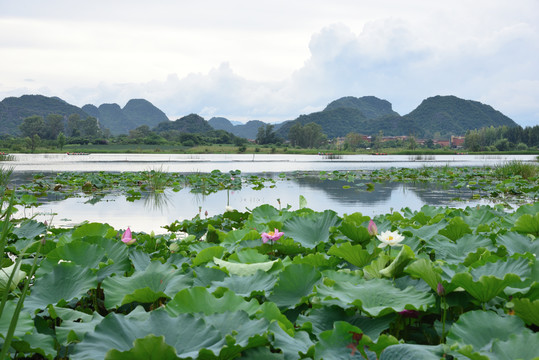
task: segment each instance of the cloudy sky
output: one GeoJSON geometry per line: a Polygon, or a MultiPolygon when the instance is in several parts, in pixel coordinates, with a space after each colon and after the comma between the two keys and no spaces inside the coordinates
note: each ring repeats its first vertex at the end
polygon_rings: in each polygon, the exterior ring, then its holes
{"type": "Polygon", "coordinates": [[[145,98],[161,109],[173,120],[190,113],[196,113],[208,119],[217,115],[240,121],[252,119],[278,122],[323,109],[327,103],[340,97],[373,95],[391,102],[395,111],[403,115],[411,111],[427,97],[438,95],[452,95],[489,104],[523,126],[539,125],[539,0],[456,0],[450,1],[414,0],[199,0],[195,1],[173,0],[85,0],[0,0],[0,98],[30,94],[58,96],[75,105],[117,103],[123,107],[130,98],[145,98]]]}

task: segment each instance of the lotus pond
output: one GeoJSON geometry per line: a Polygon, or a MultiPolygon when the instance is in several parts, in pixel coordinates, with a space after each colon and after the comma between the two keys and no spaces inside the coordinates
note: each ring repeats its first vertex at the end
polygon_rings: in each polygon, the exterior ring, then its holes
{"type": "Polygon", "coordinates": [[[290,177],[309,177],[338,182],[342,190],[368,192],[382,182],[435,182],[451,188],[465,188],[471,191],[465,200],[495,200],[497,204],[454,207],[425,205],[418,209],[406,207],[368,216],[356,211],[341,215],[331,209],[313,210],[306,199],[298,194],[298,207],[287,206],[286,199],[241,210],[228,208],[216,215],[199,213],[190,219],[179,219],[164,226],[165,233],[131,232],[96,221],[62,229],[32,218],[12,217],[13,208],[5,203],[2,209],[2,247],[0,341],[5,358],[60,359],[225,359],[256,357],[260,359],[535,359],[539,353],[539,297],[537,252],[539,245],[539,187],[536,177],[508,176],[495,168],[439,168],[432,168],[281,174],[276,176],[248,175],[237,171],[190,174],[176,174],[153,171],[130,173],[64,173],[34,176],[29,183],[10,186],[2,193],[16,208],[35,207],[43,197],[104,196],[115,192],[138,202],[145,194],[186,189],[202,194],[225,193],[245,187],[267,189],[290,177]]]}

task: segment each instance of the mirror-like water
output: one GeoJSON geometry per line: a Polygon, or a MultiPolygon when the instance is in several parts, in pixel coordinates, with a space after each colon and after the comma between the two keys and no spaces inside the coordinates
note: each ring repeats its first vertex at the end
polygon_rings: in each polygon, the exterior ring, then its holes
{"type": "Polygon", "coordinates": [[[96,171],[141,171],[155,169],[171,172],[210,172],[217,169],[223,172],[234,170],[240,170],[245,173],[308,171],[358,170],[363,169],[370,170],[393,167],[417,168],[423,166],[481,166],[502,164],[510,160],[535,161],[536,155],[377,155],[345,155],[336,159],[330,159],[323,155],[282,155],[252,154],[102,154],[77,155],[57,154],[14,154],[14,161],[1,163],[5,166],[13,167],[15,172],[46,172],[79,171],[83,172],[96,171]]]}
{"type": "MultiPolygon", "coordinates": [[[[175,193],[170,189],[160,194],[143,194],[142,199],[130,202],[122,195],[107,195],[98,199],[86,196],[65,199],[58,199],[51,196],[39,200],[44,203],[36,208],[20,210],[22,215],[35,216],[38,221],[47,221],[58,227],[73,226],[84,221],[95,222],[105,222],[117,229],[124,229],[129,225],[133,231],[163,232],[162,226],[167,225],[177,220],[190,219],[207,211],[209,216],[223,213],[227,205],[242,212],[267,203],[279,208],[278,200],[284,208],[289,204],[294,209],[299,208],[299,195],[303,195],[307,201],[308,207],[316,211],[331,209],[342,215],[346,213],[360,212],[365,215],[374,216],[407,207],[417,211],[425,204],[458,207],[471,206],[485,202],[478,200],[470,200],[473,194],[470,190],[445,187],[430,183],[376,183],[373,192],[342,188],[349,183],[343,181],[323,180],[314,175],[277,181],[274,188],[266,187],[260,190],[249,188],[233,191],[221,191],[206,196],[192,193],[187,188],[175,193]],[[454,201],[458,197],[469,201],[454,201]]],[[[295,171],[369,170],[392,167],[451,166],[480,166],[502,164],[510,160],[534,161],[536,156],[474,156],[466,155],[417,157],[413,156],[392,156],[354,155],[332,160],[319,155],[219,155],[107,154],[85,155],[38,154],[34,155],[15,155],[15,161],[1,165],[14,167],[15,177],[28,177],[37,172],[94,171],[134,172],[155,169],[172,172],[209,172],[216,169],[226,172],[238,169],[244,173],[262,173],[266,174],[295,171]]]]}

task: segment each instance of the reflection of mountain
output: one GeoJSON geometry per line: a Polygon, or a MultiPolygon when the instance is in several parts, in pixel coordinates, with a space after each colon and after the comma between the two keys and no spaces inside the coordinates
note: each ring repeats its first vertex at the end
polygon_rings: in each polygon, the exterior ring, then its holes
{"type": "MultiPolygon", "coordinates": [[[[366,185],[369,181],[361,180],[354,183],[340,180],[324,180],[314,176],[306,176],[292,179],[298,184],[299,188],[305,187],[312,188],[324,191],[330,199],[346,204],[362,203],[367,204],[374,204],[386,202],[391,198],[393,193],[398,191],[407,192],[412,192],[426,204],[431,205],[446,205],[455,198],[470,199],[473,193],[467,189],[456,189],[451,186],[443,187],[437,184],[429,183],[408,183],[394,182],[374,183],[374,191],[370,192],[366,191],[366,185]],[[350,188],[343,188],[343,186],[350,186],[350,188]],[[357,184],[365,184],[362,186],[357,186],[357,184]]],[[[407,204],[395,204],[398,208],[407,206],[407,204]]]]}

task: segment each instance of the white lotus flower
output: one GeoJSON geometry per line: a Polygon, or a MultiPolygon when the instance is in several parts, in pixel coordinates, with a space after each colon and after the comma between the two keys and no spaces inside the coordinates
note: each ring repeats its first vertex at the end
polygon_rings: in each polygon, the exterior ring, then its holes
{"type": "Polygon", "coordinates": [[[386,232],[382,232],[379,236],[378,234],[377,237],[381,242],[382,243],[378,245],[379,248],[383,248],[387,246],[402,246],[401,241],[404,240],[404,236],[403,236],[396,231],[393,232],[389,231],[384,231],[386,232]]]}

